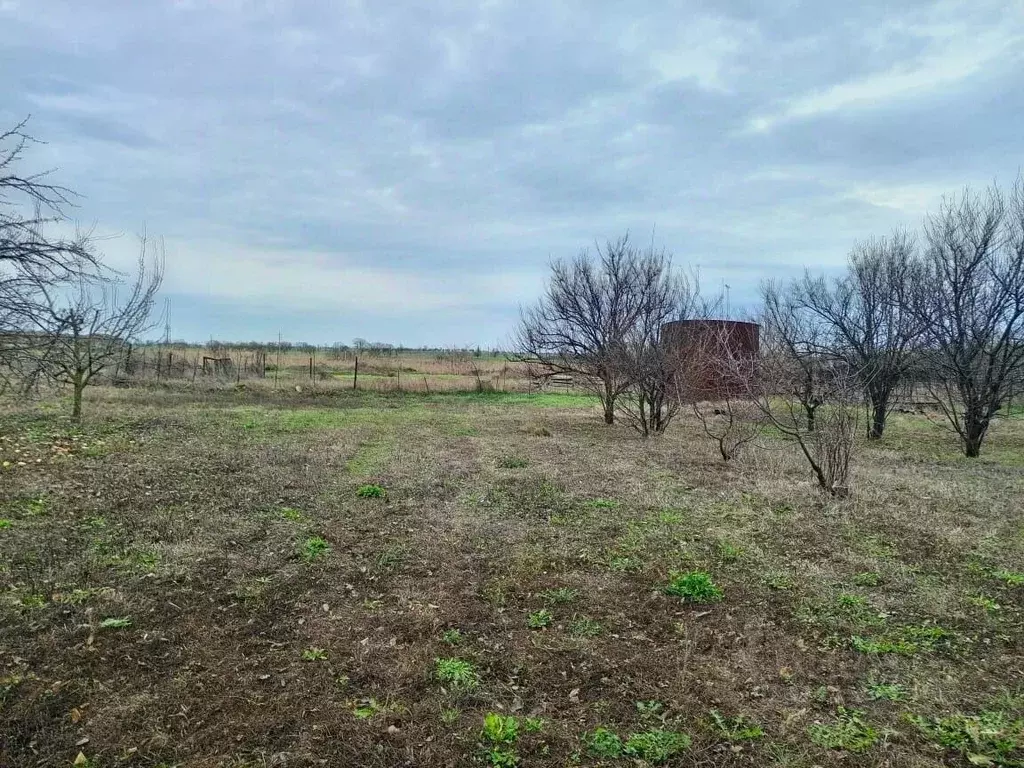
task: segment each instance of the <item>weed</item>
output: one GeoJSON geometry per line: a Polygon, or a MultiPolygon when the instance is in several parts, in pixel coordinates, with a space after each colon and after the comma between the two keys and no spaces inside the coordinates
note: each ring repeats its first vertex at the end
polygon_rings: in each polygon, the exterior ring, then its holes
{"type": "Polygon", "coordinates": [[[683,573],[672,573],[668,585],[662,588],[663,592],[668,595],[682,598],[685,602],[700,603],[710,603],[722,600],[724,596],[723,591],[715,585],[710,576],[706,572],[695,571],[683,573]]]}
{"type": "Polygon", "coordinates": [[[744,554],[744,550],[742,548],[724,540],[719,540],[715,546],[716,552],[720,560],[724,563],[732,563],[741,559],[744,554]]]}
{"type": "Polygon", "coordinates": [[[870,571],[856,573],[852,580],[854,585],[865,587],[875,587],[882,584],[882,576],[876,572],[870,571]]]}
{"type": "Polygon", "coordinates": [[[877,741],[879,735],[876,729],[865,722],[862,718],[863,713],[855,710],[850,710],[840,707],[837,711],[836,721],[831,724],[816,723],[807,729],[810,740],[819,746],[830,749],[840,749],[852,752],[862,752],[874,745],[877,741]]]}
{"type": "Polygon", "coordinates": [[[854,649],[867,654],[892,654],[908,656],[950,648],[957,637],[954,633],[937,626],[901,626],[874,638],[855,636],[851,637],[851,644],[854,649]]]}
{"type": "Polygon", "coordinates": [[[545,628],[551,625],[553,621],[553,616],[548,609],[541,609],[530,614],[527,619],[527,626],[532,629],[540,629],[545,628]]]}
{"type": "Polygon", "coordinates": [[[485,715],[482,733],[484,740],[495,745],[508,745],[513,744],[517,741],[519,724],[515,717],[503,715],[499,713],[490,712],[485,715]]]}
{"type": "Polygon", "coordinates": [[[663,525],[678,525],[684,522],[684,515],[679,511],[670,509],[659,510],[658,517],[658,521],[663,525]]]}
{"type": "Polygon", "coordinates": [[[370,719],[376,715],[387,711],[387,707],[378,702],[375,698],[365,698],[357,701],[352,704],[352,711],[354,716],[359,719],[370,719]]]}
{"type": "Polygon", "coordinates": [[[620,502],[616,500],[603,498],[595,498],[585,502],[585,506],[594,509],[615,509],[620,506],[620,502]]]}
{"type": "Polygon", "coordinates": [[[396,570],[402,563],[405,559],[407,554],[405,546],[397,545],[386,549],[378,554],[375,559],[374,564],[375,570],[379,573],[390,573],[396,570]]]}
{"type": "Polygon", "coordinates": [[[434,676],[440,682],[454,691],[469,691],[479,686],[479,675],[472,663],[456,658],[437,658],[435,662],[434,676]]]}
{"type": "Polygon", "coordinates": [[[1009,586],[1016,587],[1024,586],[1024,573],[1013,572],[1006,570],[998,570],[993,573],[993,576],[1009,586]]]}
{"type": "Polygon", "coordinates": [[[301,656],[302,660],[307,662],[325,660],[327,659],[327,653],[325,649],[313,647],[315,648],[309,648],[302,651],[301,656]]]}
{"type": "Polygon", "coordinates": [[[636,558],[627,556],[615,556],[609,561],[608,566],[610,570],[618,572],[632,572],[639,571],[642,567],[642,562],[636,558]]]}
{"type": "Polygon", "coordinates": [[[542,718],[531,716],[526,716],[523,721],[524,730],[529,733],[541,732],[546,724],[546,721],[542,718]]]}
{"type": "Polygon", "coordinates": [[[444,631],[441,636],[442,641],[450,645],[459,645],[463,640],[463,636],[461,632],[458,628],[451,628],[444,631]]]}
{"type": "Polygon", "coordinates": [[[540,593],[540,596],[546,604],[552,605],[571,602],[575,600],[578,596],[578,592],[573,589],[565,587],[550,589],[540,593]]]}
{"type": "Polygon", "coordinates": [[[782,572],[773,572],[765,574],[763,578],[763,583],[771,589],[781,591],[787,591],[795,588],[795,583],[790,575],[782,572]]]}
{"type": "Polygon", "coordinates": [[[515,717],[502,715],[498,713],[490,712],[485,717],[481,736],[483,745],[485,761],[495,768],[514,768],[518,763],[518,757],[515,751],[514,746],[518,736],[519,723],[515,717]]]}
{"type": "Polygon", "coordinates": [[[12,526],[12,522],[10,519],[6,519],[0,518],[0,530],[7,529],[12,526]]]}
{"type": "Polygon", "coordinates": [[[907,691],[902,685],[894,683],[886,683],[869,679],[866,686],[866,692],[869,699],[874,700],[879,700],[900,701],[905,699],[907,695],[907,691]]]}
{"type": "Polygon", "coordinates": [[[446,725],[453,725],[461,717],[461,710],[457,708],[445,708],[441,710],[440,717],[441,721],[446,725]]]}
{"type": "Polygon", "coordinates": [[[283,518],[290,521],[297,522],[301,521],[304,516],[300,510],[289,507],[283,507],[279,509],[279,515],[283,518]]]}
{"type": "Polygon", "coordinates": [[[356,492],[356,495],[361,498],[385,498],[386,492],[384,488],[377,484],[366,484],[359,487],[356,492]]]}
{"type": "Polygon", "coordinates": [[[936,746],[961,753],[973,765],[1018,766],[1024,765],[1024,719],[1013,719],[1004,712],[988,710],[975,715],[957,714],[941,718],[931,718],[908,715],[908,720],[919,728],[936,746]]]}
{"type": "Polygon", "coordinates": [[[109,617],[102,620],[99,625],[102,629],[114,629],[127,628],[132,625],[132,620],[128,617],[109,617]]]}
{"type": "Polygon", "coordinates": [[[742,715],[738,715],[730,718],[723,715],[717,710],[710,710],[709,715],[712,728],[718,735],[730,741],[740,741],[757,739],[763,736],[764,732],[761,726],[742,715]]]}
{"type": "Polygon", "coordinates": [[[612,759],[621,757],[623,753],[623,744],[621,738],[611,730],[600,726],[584,736],[584,743],[589,754],[595,757],[612,759]]]}
{"type": "Polygon", "coordinates": [[[983,595],[978,595],[968,598],[968,602],[983,609],[988,612],[997,612],[1001,610],[1001,605],[994,600],[983,595]]]}
{"type": "Polygon", "coordinates": [[[691,738],[686,734],[670,730],[659,728],[632,734],[623,746],[623,754],[629,756],[637,758],[653,765],[660,765],[676,755],[686,750],[691,744],[691,738]]]}
{"type": "Polygon", "coordinates": [[[594,620],[584,616],[574,616],[568,625],[568,631],[571,636],[579,638],[591,637],[595,637],[601,634],[602,630],[602,625],[594,620]]]}
{"type": "Polygon", "coordinates": [[[660,701],[656,700],[643,700],[635,702],[635,707],[641,721],[648,722],[664,722],[666,716],[664,704],[660,701]]]}
{"type": "Polygon", "coordinates": [[[510,469],[519,469],[529,467],[529,462],[524,458],[519,456],[512,455],[503,457],[498,460],[497,465],[499,468],[510,469]]]}
{"type": "Polygon", "coordinates": [[[314,536],[305,539],[300,548],[300,556],[307,562],[314,562],[322,557],[326,557],[331,551],[331,546],[325,539],[319,536],[314,536]]]}

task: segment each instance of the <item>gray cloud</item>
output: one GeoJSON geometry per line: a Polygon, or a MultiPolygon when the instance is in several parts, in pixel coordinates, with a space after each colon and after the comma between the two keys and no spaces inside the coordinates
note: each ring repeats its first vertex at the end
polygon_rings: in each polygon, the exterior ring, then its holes
{"type": "MultiPolygon", "coordinates": [[[[32,130],[49,143],[32,153],[40,168],[59,166],[61,180],[84,194],[78,215],[111,231],[148,230],[166,235],[176,332],[194,338],[285,335],[323,341],[363,336],[417,343],[493,342],[508,333],[517,305],[540,290],[548,260],[628,230],[645,239],[651,234],[713,284],[728,280],[735,305],[750,302],[760,278],[840,264],[855,240],[917,221],[945,192],[1014,175],[1022,159],[1024,3],[864,2],[841,8],[814,2],[757,3],[749,0],[681,5],[565,2],[324,3],[281,0],[95,2],[87,9],[72,0],[0,0],[0,118],[7,124],[32,112],[32,130]]],[[[110,245],[111,259],[130,258],[131,242],[110,245]]]]}

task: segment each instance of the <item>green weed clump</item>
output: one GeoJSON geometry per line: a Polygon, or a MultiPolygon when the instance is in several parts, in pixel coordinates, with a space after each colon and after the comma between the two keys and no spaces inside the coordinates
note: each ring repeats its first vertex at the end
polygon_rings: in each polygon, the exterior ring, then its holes
{"type": "Polygon", "coordinates": [[[479,675],[472,663],[458,658],[437,658],[435,662],[434,676],[440,682],[456,692],[465,692],[476,688],[480,681],[479,675]]]}
{"type": "Polygon", "coordinates": [[[742,741],[758,739],[764,735],[764,730],[759,724],[741,715],[733,717],[726,717],[716,710],[709,710],[709,717],[713,730],[722,737],[730,741],[742,741]]]}
{"type": "Polygon", "coordinates": [[[983,711],[976,715],[957,714],[941,718],[932,718],[909,715],[907,719],[919,728],[924,735],[936,746],[948,750],[958,752],[972,765],[991,766],[1024,766],[1024,719],[1014,718],[1002,711],[983,711]]]}
{"type": "Polygon", "coordinates": [[[377,484],[366,484],[359,487],[356,492],[356,495],[361,498],[386,498],[386,490],[381,486],[377,484]]]}
{"type": "Polygon", "coordinates": [[[712,580],[708,573],[697,571],[692,572],[672,574],[668,584],[661,589],[665,594],[681,598],[687,602],[703,604],[717,602],[723,599],[724,593],[712,580]]]}
{"type": "Polygon", "coordinates": [[[514,717],[492,712],[485,715],[481,738],[484,761],[494,768],[515,768],[518,764],[518,756],[515,750],[515,745],[518,738],[519,721],[514,717]]]}
{"type": "Polygon", "coordinates": [[[935,626],[905,626],[895,628],[876,637],[851,636],[851,644],[854,649],[866,654],[890,654],[910,656],[920,653],[928,653],[943,649],[950,649],[957,637],[954,632],[935,626]]]}
{"type": "Polygon", "coordinates": [[[300,546],[299,551],[301,558],[307,562],[313,562],[327,556],[331,550],[330,544],[323,538],[319,536],[313,536],[304,540],[300,546]]]}
{"type": "Polygon", "coordinates": [[[532,629],[541,629],[550,626],[553,622],[553,615],[546,609],[541,609],[530,614],[527,619],[527,626],[532,629]]]}
{"type": "Polygon", "coordinates": [[[875,744],[879,736],[878,731],[863,720],[863,713],[855,710],[850,710],[840,707],[837,711],[836,722],[829,724],[816,723],[808,728],[808,735],[815,744],[828,749],[839,749],[851,752],[863,752],[875,744]]]}
{"type": "Polygon", "coordinates": [[[689,748],[692,739],[686,734],[661,728],[631,734],[623,746],[623,754],[640,759],[652,765],[661,765],[673,757],[689,748]]]}

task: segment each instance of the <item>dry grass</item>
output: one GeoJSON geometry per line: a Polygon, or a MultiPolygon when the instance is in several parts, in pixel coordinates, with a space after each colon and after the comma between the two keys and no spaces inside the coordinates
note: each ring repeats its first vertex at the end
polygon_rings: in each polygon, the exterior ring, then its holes
{"type": "Polygon", "coordinates": [[[968,461],[922,418],[900,417],[882,446],[860,446],[850,500],[825,501],[794,453],[776,446],[725,465],[692,423],[682,420],[663,438],[642,442],[624,427],[605,428],[590,401],[572,396],[335,394],[328,398],[293,392],[96,389],[86,404],[86,424],[74,431],[49,404],[3,412],[0,529],[0,766],[69,765],[80,751],[96,766],[462,766],[483,758],[481,727],[488,711],[544,719],[540,732],[521,731],[514,748],[522,765],[629,765],[631,758],[599,758],[584,740],[599,725],[623,736],[657,727],[688,733],[693,744],[667,764],[686,766],[941,766],[962,760],[905,718],[993,712],[1020,718],[1024,589],[1008,577],[1024,572],[1023,424],[1002,422],[993,433],[989,459],[968,461]],[[720,602],[693,605],[661,592],[673,572],[706,571],[725,594],[720,602]],[[821,746],[842,730],[839,707],[860,711],[877,738],[861,752],[821,746]],[[480,684],[461,688],[437,679],[436,658],[470,661],[480,684]],[[762,737],[732,739],[710,712],[759,724],[762,737]],[[917,643],[911,653],[867,653],[856,649],[897,641],[917,643]],[[385,488],[385,498],[361,498],[356,490],[371,483],[385,488]],[[898,702],[874,697],[881,684],[898,686],[898,702]],[[531,629],[528,616],[549,610],[551,625],[531,629]],[[128,618],[130,626],[103,626],[110,619],[128,618]]]}

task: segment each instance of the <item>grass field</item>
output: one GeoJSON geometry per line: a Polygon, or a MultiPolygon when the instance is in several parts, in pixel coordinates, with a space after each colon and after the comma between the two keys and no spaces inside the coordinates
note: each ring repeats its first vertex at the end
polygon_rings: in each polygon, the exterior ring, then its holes
{"type": "Polygon", "coordinates": [[[896,417],[884,442],[859,448],[850,500],[825,501],[792,450],[777,442],[725,466],[685,417],[662,438],[640,441],[626,427],[604,427],[592,400],[574,395],[336,393],[328,399],[299,392],[88,389],[84,424],[72,428],[60,403],[9,407],[0,422],[0,766],[91,766],[632,766],[864,766],[1021,765],[1024,756],[1024,422],[999,422],[981,461],[961,458],[949,435],[921,417],[896,417]]]}

